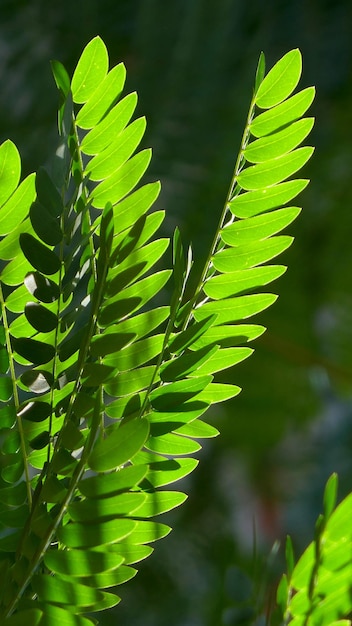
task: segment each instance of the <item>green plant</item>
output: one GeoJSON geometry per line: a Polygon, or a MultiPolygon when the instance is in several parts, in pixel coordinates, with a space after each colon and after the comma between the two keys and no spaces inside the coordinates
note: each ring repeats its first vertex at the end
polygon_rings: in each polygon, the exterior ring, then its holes
{"type": "MultiPolygon", "coordinates": [[[[218,430],[200,419],[210,405],[233,397],[241,390],[235,385],[216,382],[215,374],[247,358],[253,349],[243,345],[262,334],[264,327],[242,322],[271,305],[277,297],[260,289],[284,273],[285,266],[265,264],[290,246],[292,237],[277,234],[294,220],[301,209],[294,207],[283,208],[307,185],[307,181],[290,179],[309,159],[314,149],[299,146],[312,129],[313,118],[302,118],[315,96],[313,87],[292,95],[301,75],[301,55],[297,49],[286,54],[265,77],[264,55],[259,61],[254,92],[234,174],[209,254],[193,293],[187,288],[192,265],[192,251],[184,252],[179,231],[175,229],[172,248],[172,270],[152,270],[168,248],[167,238],[152,239],[164,219],[164,211],[149,212],[159,193],[159,182],[137,187],[150,162],[150,149],[135,153],[145,131],[144,117],[131,121],[138,99],[134,93],[120,99],[126,73],[122,63],[108,71],[108,55],[104,44],[98,36],[85,47],[71,80],[59,61],[51,64],[61,98],[58,120],[60,143],[49,171],[43,168],[20,182],[20,157],[14,144],[7,140],[0,148],[1,307],[0,526],[1,617],[10,625],[95,624],[87,614],[114,606],[120,600],[114,592],[103,591],[129,580],[137,571],[131,566],[152,553],[150,543],[167,535],[171,528],[153,518],[181,504],[187,496],[180,492],[162,489],[191,472],[198,463],[192,456],[201,448],[196,439],[216,436],[218,430]],[[174,282],[170,307],[159,304],[169,278],[174,282]],[[157,304],[147,308],[154,297],[157,304]]],[[[279,602],[284,613],[292,612],[290,579],[280,585],[279,602]]],[[[312,602],[305,623],[315,618],[312,602]]]]}

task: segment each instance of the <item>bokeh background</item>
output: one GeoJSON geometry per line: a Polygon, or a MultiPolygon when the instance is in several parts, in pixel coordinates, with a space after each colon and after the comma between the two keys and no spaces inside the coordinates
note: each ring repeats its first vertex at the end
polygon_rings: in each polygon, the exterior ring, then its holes
{"type": "Polygon", "coordinates": [[[255,319],[270,329],[256,344],[256,353],[223,378],[244,388],[237,399],[213,410],[208,418],[221,430],[221,436],[203,447],[198,470],[183,485],[191,497],[180,510],[162,519],[176,528],[167,540],[157,543],[154,555],[140,565],[138,577],[121,587],[122,604],[100,618],[103,625],[138,626],[231,626],[261,621],[257,614],[268,608],[274,583],[283,567],[282,540],[290,532],[298,555],[312,538],[315,519],[319,511],[324,484],[333,470],[340,475],[340,498],[352,489],[352,213],[351,190],[352,160],[352,4],[350,0],[69,0],[0,0],[0,141],[11,138],[22,152],[24,175],[46,162],[56,144],[56,117],[57,95],[50,71],[49,59],[60,59],[71,73],[85,44],[97,33],[106,41],[112,64],[124,60],[128,72],[127,91],[139,91],[139,113],[147,115],[148,127],[144,144],[153,147],[154,156],[148,178],[162,180],[163,189],[159,205],[167,210],[165,232],[170,235],[178,223],[185,243],[192,242],[199,267],[205,257],[226,195],[251,96],[256,63],[261,49],[265,52],[269,68],[290,48],[301,48],[304,65],[301,87],[317,85],[317,98],[310,112],[317,120],[310,141],[317,151],[302,173],[312,181],[297,203],[305,208],[290,232],[297,237],[293,247],[279,261],[289,265],[288,273],[273,286],[281,296],[273,308],[255,319]]]}

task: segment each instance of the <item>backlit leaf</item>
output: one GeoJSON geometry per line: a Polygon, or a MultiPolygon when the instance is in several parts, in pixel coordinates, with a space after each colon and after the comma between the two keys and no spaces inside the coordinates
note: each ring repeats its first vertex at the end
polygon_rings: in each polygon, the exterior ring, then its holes
{"type": "Polygon", "coordinates": [[[218,315],[217,324],[223,324],[232,323],[240,320],[245,319],[262,311],[273,304],[277,300],[277,295],[265,293],[266,294],[253,294],[230,298],[224,300],[206,303],[201,307],[196,309],[194,313],[195,318],[198,322],[216,311],[218,315]]]}
{"type": "Polygon", "coordinates": [[[89,163],[86,170],[91,180],[98,181],[102,180],[112,174],[131,157],[138,146],[143,136],[146,126],[145,118],[139,118],[122,131],[106,149],[95,156],[89,163]]]}
{"type": "Polygon", "coordinates": [[[58,536],[60,541],[69,548],[79,548],[96,547],[120,541],[130,535],[136,527],[136,522],[129,519],[116,519],[94,524],[82,524],[74,522],[68,524],[62,527],[58,530],[58,536]]]}
{"type": "Polygon", "coordinates": [[[262,108],[270,108],[278,104],[284,100],[290,95],[297,85],[301,75],[302,67],[302,59],[299,49],[294,49],[283,56],[274,66],[265,77],[261,83],[256,94],[255,99],[256,104],[262,108]]]}
{"type": "Polygon", "coordinates": [[[21,169],[20,155],[14,143],[9,140],[5,140],[0,147],[0,206],[2,206],[10,197],[15,190],[19,182],[21,169]]]}
{"type": "Polygon", "coordinates": [[[279,209],[266,214],[243,220],[238,220],[223,229],[221,233],[222,240],[227,244],[233,246],[237,246],[254,240],[267,238],[279,232],[293,221],[300,214],[300,208],[294,207],[279,209]]]}
{"type": "Polygon", "coordinates": [[[229,207],[233,214],[240,218],[248,218],[260,214],[264,212],[281,206],[292,200],[297,195],[306,187],[309,181],[299,179],[281,183],[267,188],[238,195],[231,200],[229,207]]]}
{"type": "Polygon", "coordinates": [[[270,159],[276,158],[293,150],[305,139],[312,129],[314,122],[314,118],[307,118],[298,121],[280,131],[250,143],[244,151],[244,156],[246,160],[252,163],[258,163],[266,161],[270,159]]]}
{"type": "Polygon", "coordinates": [[[82,494],[90,498],[96,498],[105,497],[128,489],[138,485],[145,476],[147,472],[147,467],[142,465],[132,465],[117,470],[117,471],[105,475],[101,474],[87,478],[81,481],[78,486],[79,489],[82,494]]]}
{"type": "Polygon", "coordinates": [[[314,99],[315,93],[314,87],[309,87],[292,96],[280,104],[260,114],[253,119],[250,126],[250,131],[253,136],[260,137],[268,135],[274,131],[287,125],[298,119],[305,113],[312,103],[314,99]]]}
{"type": "Polygon", "coordinates": [[[147,419],[135,419],[119,427],[115,426],[105,439],[98,439],[89,457],[89,466],[95,471],[105,471],[110,470],[122,465],[135,455],[138,450],[140,450],[148,436],[149,430],[149,425],[147,419]]]}
{"type": "Polygon", "coordinates": [[[286,266],[262,266],[243,270],[239,270],[221,275],[217,275],[207,281],[204,286],[204,292],[213,299],[220,299],[239,294],[265,285],[281,276],[286,270],[286,266]]]}
{"type": "Polygon", "coordinates": [[[90,129],[96,126],[118,97],[123,89],[126,75],[125,66],[121,63],[116,66],[105,76],[104,80],[99,82],[93,94],[80,110],[78,113],[76,120],[77,125],[85,129],[90,129]]]}
{"type": "Polygon", "coordinates": [[[251,268],[268,261],[274,258],[288,248],[293,243],[293,238],[288,236],[277,236],[270,238],[252,242],[236,247],[223,250],[215,254],[213,261],[214,267],[221,272],[231,273],[237,270],[242,270],[251,268]]]}
{"type": "Polygon", "coordinates": [[[52,571],[60,574],[64,574],[70,576],[87,576],[101,572],[111,571],[123,563],[123,557],[113,553],[105,551],[81,550],[72,550],[50,550],[45,556],[44,561],[46,566],[52,571]]]}
{"type": "Polygon", "coordinates": [[[101,122],[86,134],[81,143],[81,151],[88,155],[94,155],[102,152],[111,142],[111,138],[116,136],[125,128],[133,114],[137,103],[137,93],[132,93],[128,95],[116,105],[112,109],[101,122]]]}
{"type": "Polygon", "coordinates": [[[74,72],[71,84],[72,93],[74,102],[79,103],[85,103],[92,95],[102,81],[103,81],[108,69],[108,54],[105,45],[100,37],[94,37],[87,45],[84,49],[74,72]]]}
{"type": "Polygon", "coordinates": [[[92,205],[97,208],[104,208],[105,204],[110,201],[113,204],[115,204],[124,198],[138,183],[145,172],[150,162],[151,156],[151,150],[145,149],[134,156],[130,159],[110,177],[98,184],[92,192],[91,197],[92,205]]]}
{"type": "Polygon", "coordinates": [[[309,160],[313,153],[314,149],[310,147],[297,148],[297,149],[290,153],[274,159],[248,167],[241,171],[237,178],[238,183],[244,190],[257,190],[272,186],[286,179],[302,168],[305,163],[309,160]]]}

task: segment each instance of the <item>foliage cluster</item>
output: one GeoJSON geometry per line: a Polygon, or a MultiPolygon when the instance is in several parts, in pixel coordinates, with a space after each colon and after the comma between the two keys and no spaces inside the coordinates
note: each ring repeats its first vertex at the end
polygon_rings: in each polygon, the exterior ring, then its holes
{"type": "MultiPolygon", "coordinates": [[[[297,49],[288,53],[265,75],[265,56],[260,57],[252,100],[231,184],[208,257],[192,293],[187,288],[193,265],[191,248],[185,253],[178,228],[173,235],[171,270],[156,269],[170,242],[154,237],[164,218],[164,211],[150,211],[160,191],[159,183],[139,184],[150,162],[151,152],[147,149],[136,152],[145,131],[145,118],[132,119],[138,99],[134,93],[121,97],[126,75],[122,63],[109,70],[108,50],[97,36],[85,47],[71,79],[59,61],[51,66],[61,99],[58,117],[60,140],[50,171],[43,168],[21,181],[21,160],[15,144],[6,140],[0,148],[1,372],[0,540],[1,616],[11,626],[26,622],[29,626],[62,624],[83,626],[96,622],[86,615],[112,607],[120,600],[113,589],[136,574],[135,564],[153,552],[149,544],[167,535],[171,528],[153,518],[184,503],[185,493],[164,488],[190,473],[197,465],[198,440],[218,435],[215,427],[200,419],[211,405],[236,396],[240,390],[236,385],[217,382],[216,374],[246,359],[253,351],[246,345],[266,329],[246,320],[271,305],[277,297],[261,289],[284,274],[285,266],[267,264],[292,244],[292,237],[278,234],[296,218],[301,209],[288,205],[307,184],[307,180],[291,178],[309,160],[314,148],[300,145],[313,127],[313,118],[303,117],[314,99],[314,87],[293,94],[301,75],[301,55],[297,49]],[[170,307],[160,304],[167,281],[174,281],[170,307]]],[[[324,515],[318,522],[315,541],[295,567],[288,541],[288,573],[278,588],[278,606],[285,620],[300,624],[329,624],[350,612],[349,573],[350,538],[345,534],[351,499],[346,499],[334,513],[336,481],[333,477],[326,488],[324,515]]]]}

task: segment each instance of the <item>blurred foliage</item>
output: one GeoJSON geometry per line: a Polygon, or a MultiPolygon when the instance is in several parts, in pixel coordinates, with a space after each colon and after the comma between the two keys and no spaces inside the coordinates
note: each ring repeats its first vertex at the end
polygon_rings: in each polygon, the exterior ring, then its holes
{"type": "MultiPolygon", "coordinates": [[[[159,206],[167,207],[167,235],[179,224],[184,240],[192,240],[196,257],[200,264],[223,204],[250,97],[253,76],[260,51],[264,49],[269,67],[290,48],[300,47],[304,59],[303,86],[317,85],[317,98],[311,113],[316,116],[316,125],[310,140],[317,152],[303,173],[313,181],[298,202],[305,207],[294,228],[295,244],[282,260],[290,269],[276,286],[281,298],[271,310],[257,318],[270,329],[256,344],[256,355],[236,369],[233,382],[243,387],[243,393],[212,416],[222,435],[204,450],[198,471],[187,487],[190,494],[189,503],[172,520],[173,532],[123,593],[124,602],[101,623],[152,626],[208,626],[247,623],[249,618],[235,608],[234,595],[239,584],[232,572],[237,563],[252,579],[253,517],[255,513],[257,541],[268,552],[275,537],[281,538],[288,530],[302,548],[311,533],[324,482],[333,469],[340,472],[343,492],[351,489],[351,456],[352,298],[351,195],[352,5],[349,0],[170,0],[62,0],[53,4],[40,0],[3,0],[1,4],[0,55],[2,70],[0,98],[0,139],[12,138],[24,158],[24,173],[35,170],[48,156],[57,138],[51,114],[56,96],[48,61],[58,57],[71,71],[84,44],[97,33],[105,39],[113,65],[123,59],[128,69],[128,90],[137,89],[140,99],[139,112],[148,116],[146,144],[153,146],[154,156],[149,176],[162,179],[163,189],[159,206]]],[[[254,559],[259,569],[262,557],[254,559]]]]}

